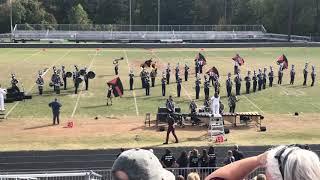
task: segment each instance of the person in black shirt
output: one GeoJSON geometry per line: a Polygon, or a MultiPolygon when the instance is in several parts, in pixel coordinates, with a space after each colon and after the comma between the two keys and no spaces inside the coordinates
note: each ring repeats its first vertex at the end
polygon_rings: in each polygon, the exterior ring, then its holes
{"type": "Polygon", "coordinates": [[[216,157],[215,150],[213,146],[210,146],[209,149],[208,153],[209,159],[208,166],[211,167],[216,167],[217,166],[216,163],[216,157]]]}
{"type": "Polygon", "coordinates": [[[176,162],[174,157],[169,149],[167,149],[166,148],[165,153],[161,158],[161,163],[164,168],[169,168],[173,167],[173,166],[175,163],[176,162]]]}
{"type": "Polygon", "coordinates": [[[203,152],[201,157],[200,158],[200,166],[203,167],[208,167],[209,165],[209,157],[206,149],[203,149],[203,152]]]}
{"type": "MultiPolygon", "coordinates": [[[[178,167],[180,168],[184,168],[188,167],[188,156],[186,151],[182,151],[181,155],[180,156],[177,160],[178,167]]],[[[183,169],[180,169],[179,171],[179,175],[181,175],[186,178],[187,176],[187,171],[183,169]]]]}
{"type": "Polygon", "coordinates": [[[235,162],[235,159],[231,150],[228,150],[227,154],[227,158],[226,156],[224,160],[224,165],[227,165],[231,163],[235,162]]]}
{"type": "Polygon", "coordinates": [[[193,151],[192,149],[189,159],[189,167],[198,167],[199,165],[199,160],[198,151],[199,150],[195,149],[193,151]]]}
{"type": "Polygon", "coordinates": [[[59,121],[60,109],[62,105],[58,102],[57,98],[55,98],[55,100],[53,102],[49,103],[49,107],[51,107],[53,115],[53,125],[57,124],[56,123],[56,120],[58,125],[59,123],[59,121]]]}
{"type": "Polygon", "coordinates": [[[244,158],[243,152],[240,151],[238,145],[235,145],[234,148],[234,150],[232,150],[232,153],[235,159],[235,161],[236,161],[240,160],[244,158]]]}
{"type": "Polygon", "coordinates": [[[168,144],[169,136],[169,135],[172,131],[172,134],[174,137],[176,141],[174,142],[177,143],[179,142],[177,137],[175,133],[175,124],[174,119],[170,114],[168,117],[168,128],[167,132],[166,139],[165,143],[162,144],[168,144]]]}

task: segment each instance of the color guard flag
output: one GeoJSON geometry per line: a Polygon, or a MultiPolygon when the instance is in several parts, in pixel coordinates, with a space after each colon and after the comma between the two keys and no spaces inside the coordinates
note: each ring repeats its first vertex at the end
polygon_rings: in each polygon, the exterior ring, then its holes
{"type": "Polygon", "coordinates": [[[242,66],[245,62],[243,58],[237,54],[236,56],[232,58],[232,60],[237,61],[240,66],[242,66]]]}
{"type": "Polygon", "coordinates": [[[153,61],[152,62],[152,58],[149,60],[147,60],[142,64],[141,65],[142,68],[146,67],[150,67],[153,61]]]}
{"type": "Polygon", "coordinates": [[[219,78],[219,73],[216,67],[214,66],[206,72],[208,75],[212,74],[213,73],[217,75],[219,78]]]}
{"type": "Polygon", "coordinates": [[[278,65],[282,63],[283,63],[283,69],[288,69],[288,60],[284,54],[282,55],[278,58],[277,63],[278,65]]]}
{"type": "Polygon", "coordinates": [[[106,83],[111,86],[112,86],[114,96],[116,97],[121,96],[123,95],[123,91],[124,92],[122,83],[119,77],[118,77],[106,83]]]}

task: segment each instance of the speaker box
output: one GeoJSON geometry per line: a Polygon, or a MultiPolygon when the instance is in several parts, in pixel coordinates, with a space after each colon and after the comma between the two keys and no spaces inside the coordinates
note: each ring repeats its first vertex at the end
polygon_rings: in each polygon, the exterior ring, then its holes
{"type": "Polygon", "coordinates": [[[265,126],[261,126],[260,129],[261,132],[265,132],[267,130],[265,126]]]}

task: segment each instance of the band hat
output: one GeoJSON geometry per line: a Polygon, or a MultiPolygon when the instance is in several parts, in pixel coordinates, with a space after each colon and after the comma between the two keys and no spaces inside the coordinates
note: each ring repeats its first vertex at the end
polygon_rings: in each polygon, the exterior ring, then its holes
{"type": "Polygon", "coordinates": [[[115,161],[113,165],[112,170],[113,174],[117,171],[121,171],[125,172],[130,180],[175,180],[175,176],[170,172],[163,168],[157,157],[150,151],[149,150],[137,149],[133,149],[122,152],[121,154],[115,161]]]}

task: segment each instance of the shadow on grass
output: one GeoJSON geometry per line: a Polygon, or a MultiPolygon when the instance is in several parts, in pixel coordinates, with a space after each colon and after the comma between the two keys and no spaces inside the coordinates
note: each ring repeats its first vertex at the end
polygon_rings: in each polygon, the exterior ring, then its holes
{"type": "Polygon", "coordinates": [[[30,130],[44,128],[52,126],[55,126],[51,124],[45,124],[47,125],[33,126],[35,127],[24,128],[24,130],[30,130]]]}

